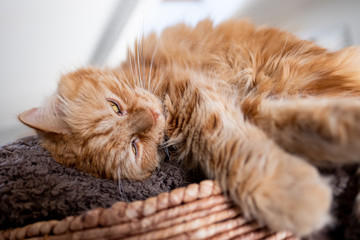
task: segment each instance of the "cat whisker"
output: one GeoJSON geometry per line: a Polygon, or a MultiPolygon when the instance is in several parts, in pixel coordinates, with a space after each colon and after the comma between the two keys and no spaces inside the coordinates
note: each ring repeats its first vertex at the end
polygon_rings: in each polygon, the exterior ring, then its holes
{"type": "Polygon", "coordinates": [[[130,67],[133,79],[134,84],[135,86],[135,82],[139,82],[137,81],[136,80],[133,67],[132,56],[130,49],[128,51],[128,54],[130,62],[130,67]]]}
{"type": "Polygon", "coordinates": [[[161,74],[158,79],[157,83],[158,83],[155,88],[153,93],[156,94],[159,86],[161,85],[164,79],[164,73],[161,73],[161,74]]]}
{"type": "Polygon", "coordinates": [[[167,153],[167,154],[171,155],[169,153],[169,148],[172,148],[177,149],[177,145],[178,141],[177,139],[168,139],[162,143],[161,148],[162,149],[164,149],[167,153]]]}
{"type": "Polygon", "coordinates": [[[68,105],[63,97],[59,95],[57,95],[57,99],[59,100],[62,107],[63,108],[69,109],[68,106],[68,105]]]}
{"type": "Polygon", "coordinates": [[[168,140],[165,140],[164,142],[160,144],[158,148],[160,151],[164,151],[164,152],[169,159],[170,155],[169,146],[166,145],[168,140]]]}
{"type": "Polygon", "coordinates": [[[129,202],[129,200],[126,194],[124,193],[121,182],[121,169],[119,165],[117,173],[118,181],[118,186],[120,197],[121,197],[123,201],[128,202],[129,202]]]}
{"type": "Polygon", "coordinates": [[[152,76],[151,73],[152,75],[152,70],[153,66],[154,58],[157,51],[158,45],[158,43],[156,43],[156,46],[154,51],[152,55],[150,66],[149,74],[148,79],[149,90],[151,90],[151,92],[155,92],[152,90],[154,90],[153,87],[150,89],[151,84],[150,84],[152,76]]]}
{"type": "MultiPolygon", "coordinates": [[[[143,71],[146,72],[145,69],[146,71],[145,67],[146,63],[146,58],[147,57],[143,58],[143,71]]],[[[148,80],[147,86],[147,90],[151,91],[150,87],[151,87],[150,81],[148,80]]],[[[142,52],[146,55],[145,56],[149,55],[147,54],[148,52],[148,48],[149,44],[147,44],[146,47],[145,52],[142,52]]],[[[142,38],[142,47],[144,44],[145,40],[144,36],[144,32],[142,38]]],[[[145,81],[145,77],[144,75],[144,79],[145,81]]]]}
{"type": "MultiPolygon", "coordinates": [[[[140,43],[141,49],[140,56],[140,60],[142,64],[142,78],[144,82],[145,79],[145,64],[144,51],[143,47],[144,43],[144,31],[142,27],[141,45],[140,43]]],[[[149,85],[148,86],[147,84],[146,89],[149,89],[149,85]]],[[[147,52],[147,49],[146,50],[147,52]]]]}
{"type": "Polygon", "coordinates": [[[138,74],[140,81],[141,87],[144,88],[143,80],[142,79],[140,70],[140,66],[139,51],[139,41],[137,41],[136,46],[137,44],[136,49],[137,65],[138,74]]]}
{"type": "Polygon", "coordinates": [[[129,87],[130,87],[133,92],[135,91],[133,86],[131,85],[129,80],[126,76],[123,70],[122,65],[119,66],[121,73],[122,71],[122,76],[123,74],[124,78],[126,81],[129,87]]]}

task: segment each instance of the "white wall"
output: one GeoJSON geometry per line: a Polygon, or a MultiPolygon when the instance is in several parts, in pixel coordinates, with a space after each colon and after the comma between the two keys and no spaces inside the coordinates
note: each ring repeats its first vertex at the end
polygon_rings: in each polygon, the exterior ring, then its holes
{"type": "Polygon", "coordinates": [[[20,137],[30,130],[21,125],[16,118],[20,112],[39,105],[44,98],[52,93],[61,74],[88,63],[117,2],[116,0],[42,0],[0,0],[0,120],[0,145],[20,137]]]}
{"type": "Polygon", "coordinates": [[[258,24],[265,24],[282,28],[298,35],[303,38],[315,40],[325,47],[335,50],[350,45],[360,44],[360,0],[298,0],[294,1],[284,0],[253,0],[247,2],[246,6],[238,10],[236,16],[249,18],[254,22],[258,24]]]}

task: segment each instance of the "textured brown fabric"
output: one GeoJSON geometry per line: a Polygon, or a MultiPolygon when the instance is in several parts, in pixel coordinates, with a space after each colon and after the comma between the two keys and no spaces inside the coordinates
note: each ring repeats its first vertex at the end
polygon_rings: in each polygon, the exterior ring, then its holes
{"type": "Polygon", "coordinates": [[[7,145],[0,147],[0,229],[23,226],[37,221],[61,219],[71,215],[76,215],[97,207],[109,207],[117,201],[130,201],[143,200],[163,192],[168,192],[173,189],[187,185],[192,180],[186,172],[182,171],[176,162],[163,162],[160,168],[156,170],[150,178],[143,182],[137,181],[122,180],[120,187],[117,182],[106,179],[99,179],[74,169],[68,168],[54,161],[47,151],[38,145],[37,137],[28,137],[7,145]]]}

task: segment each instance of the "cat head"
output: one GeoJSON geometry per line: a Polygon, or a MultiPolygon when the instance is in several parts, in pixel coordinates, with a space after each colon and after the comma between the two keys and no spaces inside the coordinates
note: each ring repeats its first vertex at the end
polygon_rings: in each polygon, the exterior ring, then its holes
{"type": "Polygon", "coordinates": [[[119,176],[132,179],[143,179],[149,176],[158,165],[162,155],[158,149],[163,141],[165,122],[162,107],[160,100],[146,90],[140,87],[132,86],[113,70],[102,70],[93,68],[79,70],[61,77],[56,93],[41,106],[25,112],[19,115],[19,120],[25,124],[37,130],[43,145],[51,154],[59,162],[96,176],[117,179],[119,176]]]}

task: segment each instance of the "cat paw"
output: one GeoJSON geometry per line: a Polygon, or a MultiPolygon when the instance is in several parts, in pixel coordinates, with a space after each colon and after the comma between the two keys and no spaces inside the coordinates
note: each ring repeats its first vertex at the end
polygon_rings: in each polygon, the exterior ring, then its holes
{"type": "Polygon", "coordinates": [[[278,231],[283,230],[288,230],[299,236],[307,235],[324,227],[331,219],[329,213],[332,197],[331,189],[315,168],[307,163],[295,157],[291,157],[273,166],[261,175],[255,173],[247,179],[247,186],[253,186],[245,191],[242,183],[236,191],[237,196],[234,197],[241,201],[239,204],[243,210],[245,216],[255,218],[261,223],[267,225],[270,229],[278,231]],[[255,174],[258,175],[257,180],[251,179],[255,174]]]}
{"type": "Polygon", "coordinates": [[[332,195],[331,190],[327,183],[320,177],[316,169],[304,162],[295,166],[287,166],[274,175],[274,179],[271,180],[261,188],[257,194],[256,199],[261,217],[270,228],[276,230],[289,230],[300,236],[309,234],[324,227],[330,220],[329,210],[331,205],[332,195]]]}

